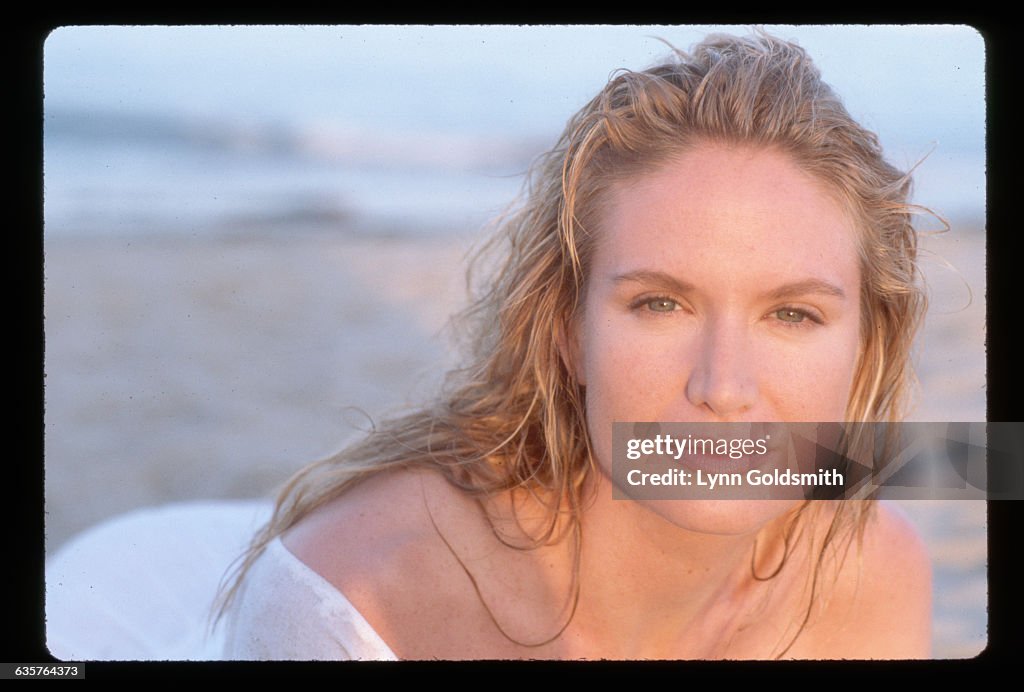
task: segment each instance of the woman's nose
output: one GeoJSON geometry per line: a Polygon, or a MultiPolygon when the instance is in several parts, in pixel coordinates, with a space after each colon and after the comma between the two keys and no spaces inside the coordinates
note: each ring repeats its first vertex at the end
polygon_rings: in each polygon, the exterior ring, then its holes
{"type": "Polygon", "coordinates": [[[720,419],[729,420],[741,417],[754,407],[758,396],[757,380],[754,374],[757,365],[748,347],[748,336],[742,326],[731,324],[724,319],[707,321],[695,347],[692,369],[686,385],[686,397],[692,405],[705,410],[720,419]]]}

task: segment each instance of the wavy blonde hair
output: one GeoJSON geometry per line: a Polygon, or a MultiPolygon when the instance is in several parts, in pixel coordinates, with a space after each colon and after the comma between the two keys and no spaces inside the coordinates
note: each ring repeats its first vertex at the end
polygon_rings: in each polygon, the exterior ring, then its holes
{"type": "MultiPolygon", "coordinates": [[[[474,335],[467,367],[450,373],[445,393],[432,407],[383,423],[357,444],[301,470],[282,489],[272,517],[242,557],[221,602],[223,612],[245,574],[270,541],[363,478],[391,468],[428,467],[439,471],[455,486],[480,499],[506,490],[524,490],[548,501],[551,519],[535,545],[561,538],[559,517],[567,517],[577,534],[589,474],[594,473],[584,411],[585,392],[561,358],[558,344],[581,307],[607,190],[615,183],[647,173],[701,142],[722,142],[780,149],[834,193],[855,221],[860,234],[862,343],[847,410],[848,421],[899,421],[911,385],[910,348],[925,307],[916,267],[916,236],[911,219],[919,210],[908,202],[911,178],[885,161],[876,135],[857,125],[801,47],[760,32],[745,38],[712,34],[687,53],[676,49],[664,63],[643,71],[617,71],[598,95],[571,118],[556,145],[532,166],[519,206],[503,220],[481,258],[499,257],[498,266],[463,316],[474,335]]],[[[871,502],[847,500],[835,512],[823,544],[861,533],[871,502]]],[[[809,502],[796,512],[808,516],[809,502]]],[[[787,552],[794,533],[786,531],[787,552]]]]}

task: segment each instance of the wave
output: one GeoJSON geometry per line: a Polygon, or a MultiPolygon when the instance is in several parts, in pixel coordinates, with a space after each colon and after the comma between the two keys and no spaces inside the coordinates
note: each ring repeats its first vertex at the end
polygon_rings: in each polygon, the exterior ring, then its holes
{"type": "MultiPolygon", "coordinates": [[[[478,133],[362,126],[335,120],[277,123],[90,110],[48,109],[44,120],[45,175],[44,196],[48,232],[77,233],[86,228],[192,230],[202,228],[313,227],[336,228],[372,220],[423,227],[472,227],[494,216],[514,199],[529,164],[554,138],[532,133],[478,133]]],[[[984,215],[985,179],[983,155],[945,143],[915,171],[915,200],[949,219],[968,219],[973,224],[984,215]]]]}
{"type": "Polygon", "coordinates": [[[44,141],[48,143],[71,140],[108,146],[145,146],[199,150],[227,155],[316,160],[358,166],[455,171],[478,171],[509,175],[522,172],[551,141],[546,137],[535,135],[481,134],[446,132],[424,129],[394,129],[374,128],[333,120],[318,120],[306,123],[275,123],[219,120],[107,111],[55,109],[46,113],[44,119],[44,141]]]}

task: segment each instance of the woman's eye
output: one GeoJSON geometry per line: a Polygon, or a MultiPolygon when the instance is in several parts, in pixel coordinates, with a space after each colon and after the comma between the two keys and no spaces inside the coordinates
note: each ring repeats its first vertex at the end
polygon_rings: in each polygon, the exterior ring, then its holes
{"type": "Polygon", "coordinates": [[[666,298],[656,298],[645,302],[649,310],[656,312],[670,312],[678,308],[678,303],[676,301],[666,298]]]}
{"type": "Polygon", "coordinates": [[[778,319],[785,322],[794,323],[799,323],[804,321],[807,316],[804,312],[797,310],[784,308],[777,311],[775,314],[778,319]]]}

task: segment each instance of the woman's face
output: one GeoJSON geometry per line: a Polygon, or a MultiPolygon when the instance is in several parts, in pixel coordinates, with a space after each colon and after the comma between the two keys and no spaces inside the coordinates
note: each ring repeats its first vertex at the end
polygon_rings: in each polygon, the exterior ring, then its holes
{"type": "MultiPolygon", "coordinates": [[[[602,216],[582,313],[575,325],[566,356],[586,391],[588,426],[600,466],[610,469],[612,422],[843,421],[860,344],[860,272],[854,223],[822,184],[798,168],[787,154],[771,149],[702,144],[654,172],[613,187],[602,216]]],[[[759,511],[751,501],[745,514],[732,502],[685,502],[652,504],[673,521],[716,531],[747,531],[779,513],[778,501],[759,511]]]]}

